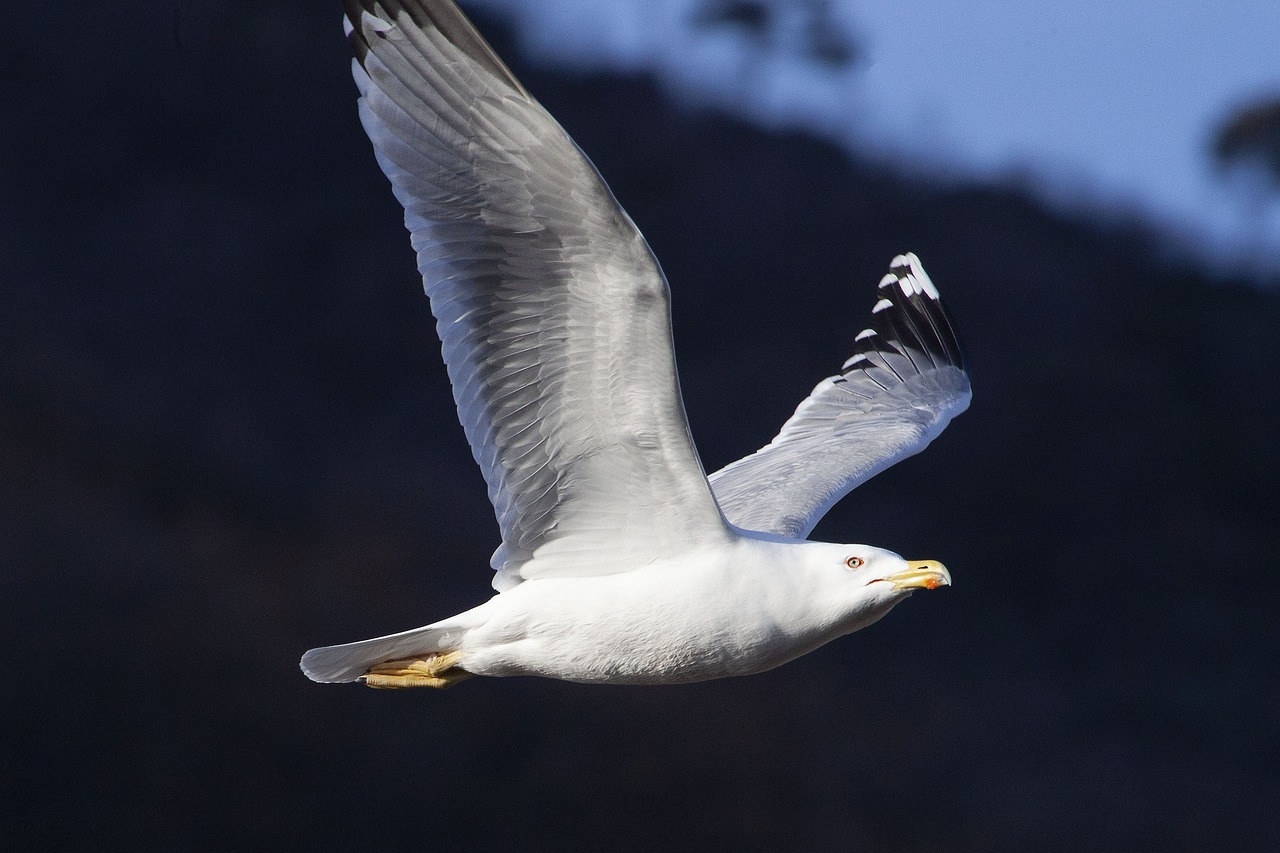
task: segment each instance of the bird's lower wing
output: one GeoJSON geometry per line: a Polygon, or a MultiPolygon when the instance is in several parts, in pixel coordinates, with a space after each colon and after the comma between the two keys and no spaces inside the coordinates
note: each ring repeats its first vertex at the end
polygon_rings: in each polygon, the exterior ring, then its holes
{"type": "Polygon", "coordinates": [[[913,254],[895,257],[888,274],[881,281],[870,327],[857,335],[855,352],[838,375],[824,379],[802,403],[770,444],[712,474],[709,481],[728,521],[741,528],[800,538],[805,538],[825,513],[849,491],[897,462],[924,449],[969,404],[971,392],[958,341],[936,289],[913,254]]]}
{"type": "Polygon", "coordinates": [[[622,572],[687,547],[726,540],[732,534],[717,508],[689,434],[675,370],[667,284],[645,241],[594,169],[561,127],[529,96],[453,3],[446,0],[344,0],[364,127],[401,204],[437,325],[462,424],[487,483],[504,541],[493,561],[500,590],[529,577],[622,572]]]}

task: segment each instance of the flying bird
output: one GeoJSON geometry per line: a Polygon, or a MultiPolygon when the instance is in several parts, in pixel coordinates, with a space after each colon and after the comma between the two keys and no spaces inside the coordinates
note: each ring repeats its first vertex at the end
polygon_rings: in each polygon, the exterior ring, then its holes
{"type": "Polygon", "coordinates": [[[805,539],[826,511],[858,484],[928,445],[970,402],[970,388],[959,345],[934,285],[914,254],[895,257],[878,287],[869,321],[839,373],[821,381],[768,445],[707,477],[692,441],[679,388],[671,333],[668,285],[648,245],[585,155],[517,80],[454,3],[447,0],[343,0],[362,122],[401,205],[440,337],[460,420],[488,486],[503,540],[491,559],[495,596],[470,610],[411,631],[306,652],[300,667],[315,682],[359,682],[377,688],[447,687],[472,676],[534,675],[578,682],[632,684],[683,683],[767,671],[876,621],[915,590],[951,584],[950,573],[937,561],[910,561],[882,548],[805,539]]]}

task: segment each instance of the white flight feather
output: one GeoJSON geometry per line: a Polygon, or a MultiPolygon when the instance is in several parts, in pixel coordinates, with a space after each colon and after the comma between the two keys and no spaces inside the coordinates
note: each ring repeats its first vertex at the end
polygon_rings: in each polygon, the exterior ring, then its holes
{"type": "Polygon", "coordinates": [[[694,544],[727,541],[731,533],[718,509],[691,441],[679,392],[671,340],[667,284],[647,245],[584,155],[539,104],[454,45],[435,29],[400,25],[402,10],[382,21],[364,14],[359,24],[370,51],[353,68],[361,96],[360,117],[401,203],[440,335],[462,425],[486,479],[504,540],[495,557],[495,588],[504,589],[530,577],[606,574],[633,569],[694,544]]]}

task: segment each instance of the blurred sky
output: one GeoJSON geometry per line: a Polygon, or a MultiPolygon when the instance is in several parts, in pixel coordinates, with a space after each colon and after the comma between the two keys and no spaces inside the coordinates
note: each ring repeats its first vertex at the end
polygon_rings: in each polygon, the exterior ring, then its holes
{"type": "Polygon", "coordinates": [[[1280,4],[1272,0],[1225,0],[1213,4],[1188,0],[1085,0],[1070,4],[1038,4],[1007,0],[955,3],[932,0],[776,0],[739,4],[714,0],[472,0],[471,5],[514,21],[523,49],[530,58],[562,68],[653,71],[667,88],[701,104],[714,103],[769,127],[802,127],[905,169],[956,179],[1004,177],[1027,182],[1055,207],[1092,216],[1112,211],[1151,217],[1195,258],[1272,278],[1280,260],[1280,196],[1262,211],[1248,208],[1242,187],[1215,172],[1208,148],[1214,131],[1234,108],[1280,93],[1280,4]],[[823,35],[852,41],[856,60],[841,68],[803,51],[804,30],[814,19],[823,35]],[[768,8],[768,33],[742,26],[695,26],[708,8],[768,8]]]}

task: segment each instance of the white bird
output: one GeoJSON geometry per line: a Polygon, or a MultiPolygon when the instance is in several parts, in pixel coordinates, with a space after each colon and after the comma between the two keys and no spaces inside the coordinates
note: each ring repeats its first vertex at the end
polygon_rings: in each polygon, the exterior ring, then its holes
{"type": "Polygon", "coordinates": [[[960,349],[936,289],[913,254],[896,257],[880,285],[870,321],[840,373],[820,382],[770,444],[707,478],[691,439],[678,384],[671,334],[668,285],[646,242],[583,153],[517,80],[450,0],[344,0],[362,123],[402,205],[438,330],[461,422],[488,485],[503,540],[491,560],[497,596],[460,614],[405,633],[308,651],[300,663],[307,676],[321,682],[359,681],[374,687],[448,686],[471,676],[532,675],[595,683],[682,683],[765,671],[874,622],[914,590],[950,584],[949,572],[935,561],[910,562],[879,547],[806,541],[809,531],[834,503],[866,479],[925,447],[971,400],[960,349]]]}

